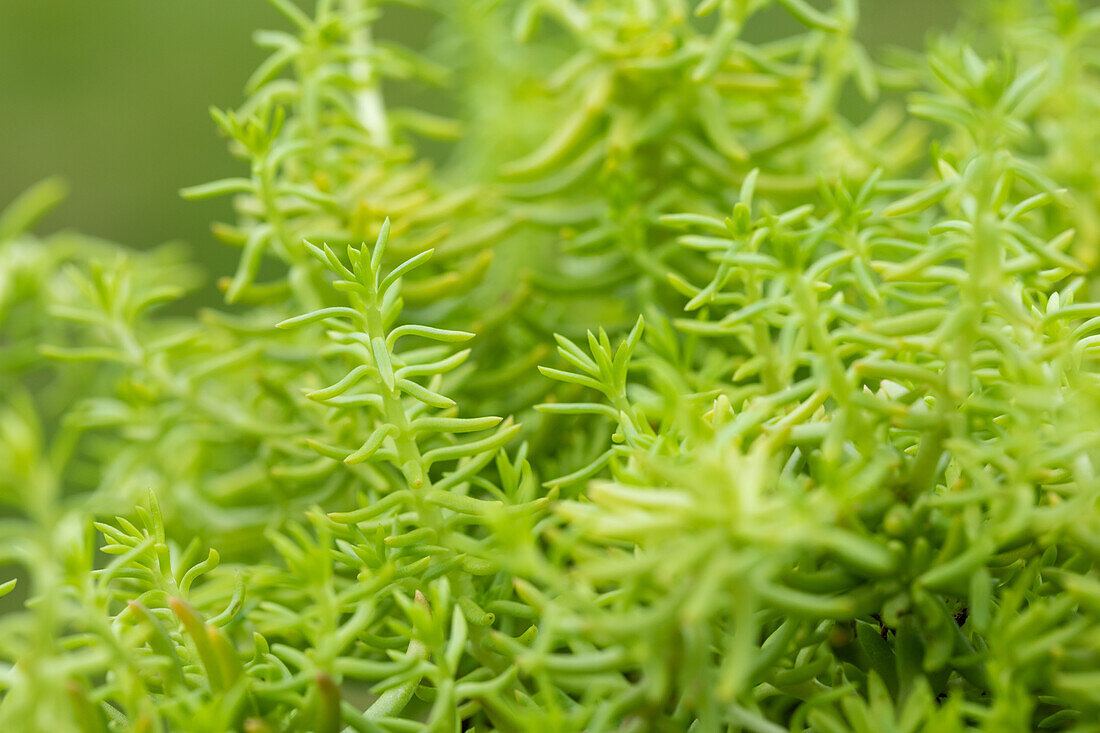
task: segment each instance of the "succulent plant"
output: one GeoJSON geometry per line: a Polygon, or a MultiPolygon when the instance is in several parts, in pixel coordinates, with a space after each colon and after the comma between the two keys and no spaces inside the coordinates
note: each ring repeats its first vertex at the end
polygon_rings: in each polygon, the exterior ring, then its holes
{"type": "Polygon", "coordinates": [[[291,0],[270,0],[285,29],[255,34],[270,54],[249,80],[239,109],[211,111],[243,175],[187,188],[184,197],[232,196],[236,221],[213,224],[215,238],[242,251],[236,272],[218,281],[225,303],[189,314],[203,259],[175,246],[137,252],[77,234],[32,235],[34,222],[64,195],[57,180],[41,183],[0,214],[0,555],[5,559],[0,622],[0,729],[35,732],[636,731],[1100,731],[1100,303],[1096,299],[1099,12],[1066,0],[971,3],[968,18],[917,56],[870,45],[858,35],[857,0],[421,0],[432,41],[414,50],[380,40],[375,23],[397,2],[318,0],[310,13],[291,0]],[[426,85],[431,109],[392,108],[390,91],[426,85]],[[776,17],[796,32],[767,40],[758,27],[776,17]]]}

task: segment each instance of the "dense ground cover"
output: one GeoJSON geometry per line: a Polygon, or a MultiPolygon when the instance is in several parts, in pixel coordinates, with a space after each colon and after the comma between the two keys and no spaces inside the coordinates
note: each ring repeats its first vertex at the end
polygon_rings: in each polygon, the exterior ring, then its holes
{"type": "Polygon", "coordinates": [[[25,731],[743,731],[1100,730],[1100,395],[1096,290],[1100,13],[1067,1],[975,4],[967,22],[917,56],[860,44],[856,0],[821,7],[799,0],[483,0],[419,3],[433,37],[416,52],[373,35],[386,2],[319,0],[310,15],[288,0],[271,0],[283,27],[255,35],[269,52],[237,110],[212,110],[242,175],[185,189],[186,198],[233,196],[237,220],[213,224],[216,237],[241,251],[238,269],[218,282],[226,303],[191,314],[178,301],[203,282],[202,256],[171,246],[138,253],[72,233],[35,238],[31,227],[61,196],[57,182],[43,182],[0,214],[0,545],[10,609],[0,619],[0,726],[25,731]],[[422,110],[386,106],[387,89],[429,87],[422,110]]]}

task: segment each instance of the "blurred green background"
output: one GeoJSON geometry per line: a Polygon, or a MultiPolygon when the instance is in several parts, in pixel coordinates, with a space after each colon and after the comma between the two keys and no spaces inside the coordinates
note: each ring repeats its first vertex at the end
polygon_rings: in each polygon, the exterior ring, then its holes
{"type": "MultiPolygon", "coordinates": [[[[244,81],[263,55],[251,42],[252,29],[284,25],[265,0],[0,0],[0,205],[38,180],[57,173],[71,184],[71,196],[49,220],[45,230],[69,227],[139,248],[175,239],[190,242],[214,272],[225,272],[236,254],[214,243],[209,233],[209,221],[228,215],[228,201],[186,202],[177,196],[179,187],[241,172],[241,164],[230,158],[207,113],[209,105],[234,106],[241,100],[244,81]]],[[[957,13],[955,0],[863,0],[862,34],[877,47],[887,42],[917,48],[930,28],[952,25],[957,13]]],[[[399,40],[425,38],[423,15],[389,16],[381,34],[399,40]]]]}
{"type": "Polygon", "coordinates": [[[46,228],[70,227],[140,248],[176,238],[204,246],[210,242],[209,221],[228,212],[228,201],[187,203],[178,196],[178,188],[241,170],[216,135],[207,110],[210,105],[234,105],[240,100],[243,81],[263,56],[250,39],[252,28],[271,24],[274,15],[262,0],[0,0],[0,201],[7,202],[36,180],[59,173],[72,187],[69,198],[50,219],[46,228]]]}

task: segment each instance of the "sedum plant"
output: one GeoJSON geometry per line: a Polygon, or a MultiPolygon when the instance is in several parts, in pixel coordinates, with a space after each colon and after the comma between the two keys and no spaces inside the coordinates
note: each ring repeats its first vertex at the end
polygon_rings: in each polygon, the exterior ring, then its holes
{"type": "Polygon", "coordinates": [[[415,11],[380,0],[269,0],[284,27],[255,35],[270,54],[247,83],[243,105],[211,114],[241,165],[241,176],[186,188],[184,197],[232,196],[235,221],[214,223],[215,238],[242,251],[236,271],[217,281],[225,302],[187,315],[203,269],[178,247],[136,252],[68,232],[36,238],[32,226],[64,193],[55,180],[35,187],[0,214],[0,557],[0,725],[4,730],[104,732],[567,731],[1100,731],[1100,407],[1094,111],[1100,14],[1067,0],[970,3],[958,28],[931,41],[921,57],[864,43],[856,0],[481,0],[415,3],[415,11]],[[379,38],[378,19],[410,12],[433,29],[424,48],[406,49],[379,38]],[[431,107],[407,110],[388,101],[418,95],[431,107]]]}

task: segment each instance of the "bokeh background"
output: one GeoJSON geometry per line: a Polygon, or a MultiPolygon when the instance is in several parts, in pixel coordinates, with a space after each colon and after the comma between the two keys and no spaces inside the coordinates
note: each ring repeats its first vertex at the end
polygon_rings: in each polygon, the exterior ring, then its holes
{"type": "MultiPolygon", "coordinates": [[[[229,156],[208,115],[209,105],[234,107],[241,101],[244,81],[263,57],[250,38],[255,28],[282,27],[281,19],[264,0],[0,0],[0,207],[42,177],[60,175],[70,184],[70,198],[46,221],[45,231],[70,228],[139,248],[174,240],[188,241],[213,273],[230,270],[236,254],[215,242],[209,234],[209,222],[229,215],[227,199],[188,203],[177,196],[180,187],[242,172],[240,164],[229,156]]],[[[928,32],[953,25],[958,12],[955,0],[863,0],[861,34],[877,49],[888,43],[917,49],[928,32]]],[[[386,15],[378,34],[412,44],[428,36],[428,15],[398,9],[386,15]]],[[[764,35],[780,35],[785,27],[756,29],[764,35]]],[[[780,27],[790,19],[775,15],[780,27]]]]}

